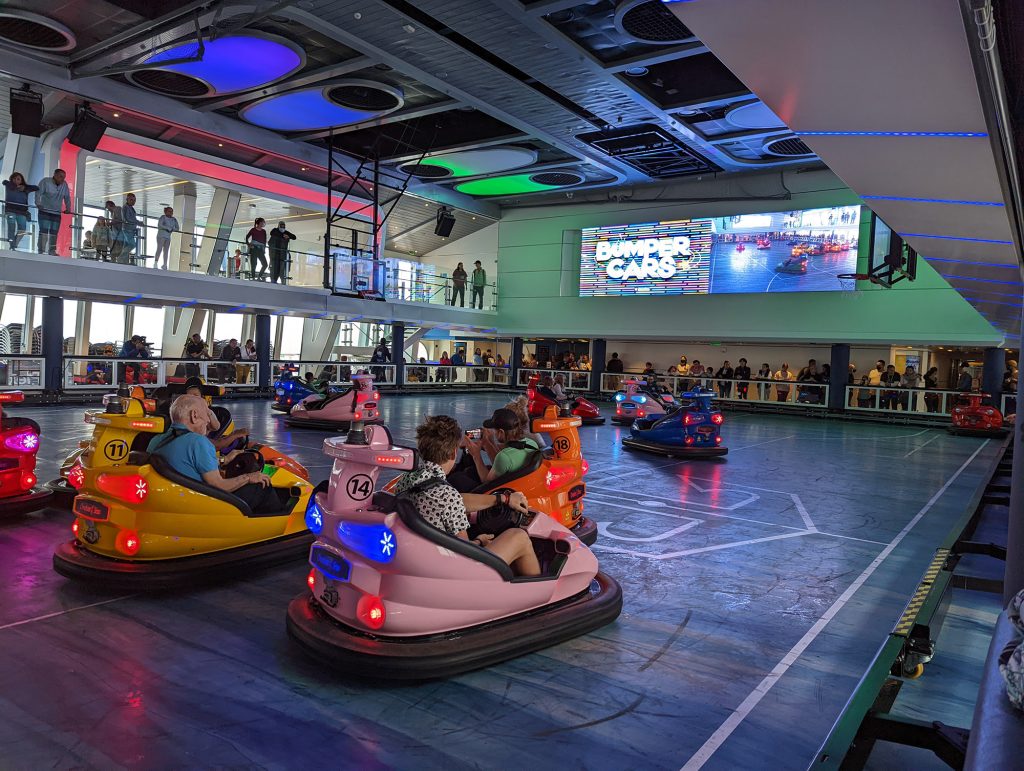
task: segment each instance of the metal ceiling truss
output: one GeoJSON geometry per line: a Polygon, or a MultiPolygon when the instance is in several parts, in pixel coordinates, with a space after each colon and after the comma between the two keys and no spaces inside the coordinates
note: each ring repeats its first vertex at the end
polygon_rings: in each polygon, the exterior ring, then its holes
{"type": "Polygon", "coordinates": [[[461,103],[455,100],[446,100],[441,102],[403,109],[361,122],[332,128],[301,133],[292,135],[292,139],[300,141],[310,141],[352,132],[360,130],[423,117],[438,113],[450,111],[459,107],[461,103]]]}

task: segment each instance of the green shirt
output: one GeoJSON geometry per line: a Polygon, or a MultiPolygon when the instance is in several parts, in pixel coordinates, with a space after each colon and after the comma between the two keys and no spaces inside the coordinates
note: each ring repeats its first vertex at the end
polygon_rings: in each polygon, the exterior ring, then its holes
{"type": "Polygon", "coordinates": [[[482,268],[478,268],[473,271],[472,278],[473,287],[483,287],[486,283],[486,271],[482,268]]]}
{"type": "Polygon", "coordinates": [[[522,449],[515,447],[507,446],[499,452],[494,460],[493,467],[496,476],[500,476],[520,470],[525,464],[532,452],[539,450],[539,446],[531,438],[525,438],[521,441],[527,446],[522,449]]]}

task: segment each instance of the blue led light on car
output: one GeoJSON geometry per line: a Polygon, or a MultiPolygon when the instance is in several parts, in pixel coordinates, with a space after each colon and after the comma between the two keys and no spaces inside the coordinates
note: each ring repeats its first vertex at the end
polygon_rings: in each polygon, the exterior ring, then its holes
{"type": "Polygon", "coordinates": [[[327,578],[337,581],[348,581],[351,574],[351,566],[348,561],[319,544],[315,544],[311,550],[309,562],[327,578]]]}
{"type": "Polygon", "coordinates": [[[339,540],[348,548],[365,557],[378,562],[387,563],[394,559],[397,549],[395,534],[391,529],[381,524],[367,524],[348,522],[339,522],[336,529],[339,540]]]}
{"type": "Polygon", "coordinates": [[[954,138],[983,138],[989,135],[985,132],[941,132],[933,131],[929,132],[911,131],[794,131],[801,136],[854,136],[877,137],[931,137],[954,138]]]}
{"type": "Polygon", "coordinates": [[[315,494],[310,497],[305,514],[305,523],[308,529],[315,535],[319,535],[322,530],[323,524],[323,512],[317,503],[315,494]]]}
{"type": "Polygon", "coordinates": [[[620,393],[615,394],[615,401],[621,402],[625,399],[625,395],[620,393]]]}
{"type": "Polygon", "coordinates": [[[911,238],[915,237],[942,240],[962,241],[966,242],[985,243],[1005,245],[1012,245],[1012,241],[1006,240],[990,239],[967,237],[950,236],[944,235],[917,233],[900,233],[901,237],[906,238],[911,238]]]}
{"type": "Polygon", "coordinates": [[[865,200],[882,200],[944,204],[955,205],[985,206],[992,207],[1006,207],[1003,202],[965,200],[955,199],[948,199],[917,197],[889,196],[877,195],[862,195],[861,198],[865,200]]]}

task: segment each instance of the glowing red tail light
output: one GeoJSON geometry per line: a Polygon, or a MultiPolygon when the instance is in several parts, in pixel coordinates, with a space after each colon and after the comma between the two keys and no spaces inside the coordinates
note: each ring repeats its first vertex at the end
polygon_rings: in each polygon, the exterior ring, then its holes
{"type": "Polygon", "coordinates": [[[363,595],[357,603],[357,617],[369,628],[375,630],[379,629],[384,625],[386,618],[386,613],[384,605],[380,597],[373,595],[363,595]]]}
{"type": "Polygon", "coordinates": [[[22,490],[28,490],[35,486],[37,479],[34,473],[28,472],[23,472],[21,475],[21,486],[22,490]]]}
{"type": "Polygon", "coordinates": [[[557,489],[572,481],[576,475],[575,469],[571,467],[554,467],[547,472],[545,481],[548,489],[553,490],[557,489]]]}
{"type": "Polygon", "coordinates": [[[115,545],[116,549],[127,556],[134,556],[139,550],[141,543],[138,535],[135,531],[129,530],[121,530],[118,534],[115,540],[115,545]]]}
{"type": "Polygon", "coordinates": [[[142,503],[148,496],[148,483],[143,477],[137,474],[123,474],[101,473],[96,480],[98,489],[124,502],[132,504],[142,503]]]}
{"type": "Polygon", "coordinates": [[[67,479],[70,486],[77,490],[81,488],[84,483],[85,474],[83,466],[76,462],[69,471],[67,479]]]}
{"type": "Polygon", "coordinates": [[[0,403],[9,403],[22,402],[24,399],[24,393],[20,391],[10,391],[6,392],[0,393],[0,403]]]}
{"type": "Polygon", "coordinates": [[[721,436],[717,436],[716,435],[715,440],[716,445],[719,444],[721,444],[722,440],[721,436]]]}
{"type": "Polygon", "coordinates": [[[311,569],[308,575],[307,580],[307,584],[312,592],[315,586],[316,578],[316,569],[311,569]]]}
{"type": "Polygon", "coordinates": [[[354,419],[357,420],[361,420],[362,418],[362,412],[358,411],[357,410],[354,414],[354,419]]]}
{"type": "Polygon", "coordinates": [[[691,413],[687,412],[684,416],[684,425],[693,425],[697,423],[701,422],[700,417],[691,413]]]}
{"type": "Polygon", "coordinates": [[[585,459],[581,459],[581,467],[582,475],[586,475],[589,471],[589,463],[585,459]]]}
{"type": "Polygon", "coordinates": [[[724,416],[720,413],[712,414],[711,419],[712,423],[717,424],[715,425],[720,425],[724,423],[724,416]]]}
{"type": "Polygon", "coordinates": [[[77,519],[72,523],[72,529],[73,535],[77,538],[79,531],[80,525],[77,519]]]}
{"type": "Polygon", "coordinates": [[[375,391],[373,393],[373,399],[374,401],[378,401],[380,397],[379,392],[375,391]]]}
{"type": "Polygon", "coordinates": [[[695,441],[693,436],[688,435],[684,438],[684,442],[686,445],[690,445],[694,444],[694,440],[695,441]]]}

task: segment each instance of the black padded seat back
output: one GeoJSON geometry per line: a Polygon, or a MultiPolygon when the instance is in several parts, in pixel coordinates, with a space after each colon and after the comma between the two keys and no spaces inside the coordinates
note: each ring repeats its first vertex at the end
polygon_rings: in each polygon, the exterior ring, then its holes
{"type": "Polygon", "coordinates": [[[512,482],[525,477],[539,470],[545,459],[545,452],[542,450],[535,450],[528,457],[525,463],[519,470],[502,475],[489,482],[483,483],[471,492],[481,494],[507,486],[512,482]]]}
{"type": "Polygon", "coordinates": [[[250,507],[243,500],[232,494],[221,490],[205,483],[197,481],[176,471],[165,459],[158,454],[150,454],[149,463],[158,474],[171,482],[232,505],[244,516],[250,518],[255,516],[250,507]]]}
{"type": "Polygon", "coordinates": [[[224,407],[217,405],[209,407],[219,421],[219,428],[208,436],[212,439],[223,436],[231,422],[231,412],[224,407]]]}
{"type": "MultiPolygon", "coordinates": [[[[350,388],[342,392],[329,394],[318,400],[311,402],[304,403],[304,408],[308,411],[320,410],[331,403],[345,397],[354,395],[354,389],[350,388]]],[[[355,400],[353,397],[353,409],[355,405],[355,400]]]]}
{"type": "Polygon", "coordinates": [[[374,508],[384,513],[392,513],[397,511],[397,496],[391,493],[383,491],[374,492],[371,503],[374,508]]]}
{"type": "Polygon", "coordinates": [[[431,542],[448,550],[481,563],[493,569],[505,581],[512,581],[514,574],[510,566],[493,553],[471,542],[449,534],[431,525],[418,512],[413,501],[405,497],[396,498],[397,513],[400,519],[411,531],[431,542]]]}
{"type": "MultiPolygon", "coordinates": [[[[130,454],[134,452],[146,452],[150,443],[158,434],[147,432],[139,432],[132,441],[130,448],[130,454]]],[[[129,459],[129,464],[134,465],[143,465],[141,464],[132,464],[129,459]]]]}
{"type": "Polygon", "coordinates": [[[536,389],[538,393],[553,401],[558,401],[558,398],[555,393],[552,389],[546,386],[540,386],[536,389]]]}
{"type": "Polygon", "coordinates": [[[23,417],[17,417],[4,415],[0,424],[1,430],[8,430],[22,428],[31,428],[37,434],[41,434],[41,429],[38,423],[31,419],[23,417]]]}

